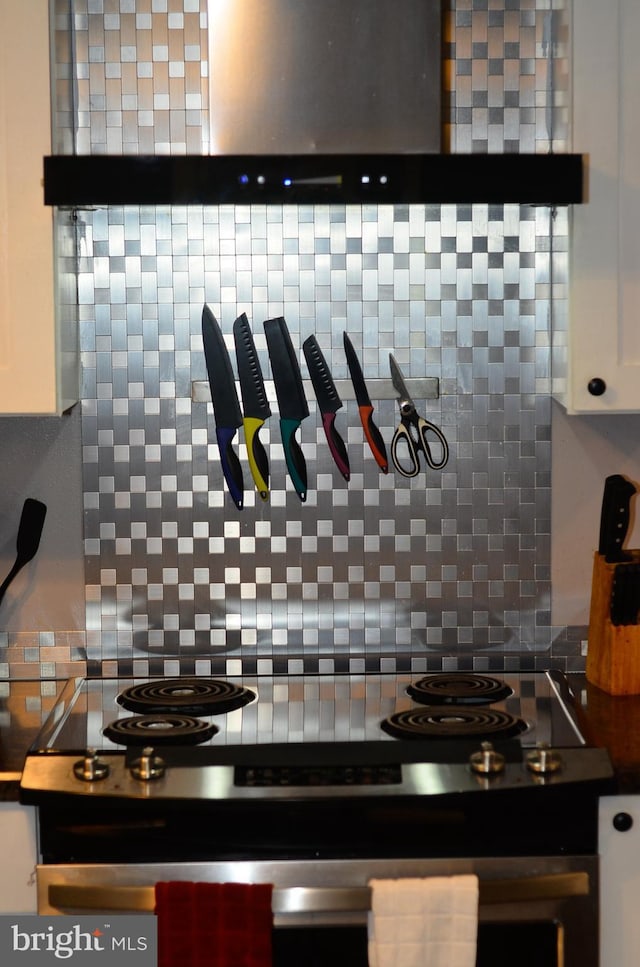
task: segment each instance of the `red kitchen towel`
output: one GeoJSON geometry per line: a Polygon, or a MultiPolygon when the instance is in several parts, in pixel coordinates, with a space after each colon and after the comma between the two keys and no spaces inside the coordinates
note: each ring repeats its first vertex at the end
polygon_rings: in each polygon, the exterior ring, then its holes
{"type": "Polygon", "coordinates": [[[158,919],[158,967],[272,967],[272,884],[260,884],[212,883],[171,881],[157,883],[155,888],[156,912],[158,919]]]}

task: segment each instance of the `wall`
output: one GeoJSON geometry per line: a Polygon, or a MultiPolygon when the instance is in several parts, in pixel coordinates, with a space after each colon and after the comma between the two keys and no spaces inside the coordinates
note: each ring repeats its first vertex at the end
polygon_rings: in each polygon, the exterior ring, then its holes
{"type": "MultiPolygon", "coordinates": [[[[553,292],[566,284],[567,212],[513,207],[250,208],[122,209],[78,213],[79,301],[83,369],[82,440],[87,617],[86,653],[91,669],[106,674],[235,671],[240,667],[314,670],[331,667],[528,667],[580,664],[582,630],[552,625],[550,610],[551,425],[549,331],[553,292]],[[438,403],[420,404],[449,438],[452,456],[444,472],[421,473],[414,481],[379,473],[365,446],[353,404],[340,411],[338,422],[348,439],[353,474],[348,486],[331,465],[313,400],[301,434],[313,484],[307,505],[301,506],[287,483],[274,413],[267,438],[272,468],[272,498],[267,506],[251,501],[239,515],[224,492],[209,406],[191,401],[192,381],[205,379],[199,327],[203,301],[209,302],[228,335],[237,312],[247,311],[267,370],[262,320],[284,313],[296,344],[315,330],[337,378],[347,376],[340,340],[346,328],[362,352],[367,377],[386,377],[390,349],[409,376],[440,376],[442,396],[438,403]]],[[[206,119],[206,18],[197,0],[166,3],[97,2],[58,0],[55,7],[59,143],[68,149],[70,120],[77,119],[76,148],[81,152],[197,151],[206,119]],[[67,56],[72,24],[77,61],[67,56]]],[[[568,17],[560,0],[457,0],[446,9],[446,135],[454,152],[566,150],[568,17]]],[[[388,442],[398,417],[393,402],[379,402],[375,413],[388,442]]]]}
{"type": "MultiPolygon", "coordinates": [[[[554,637],[549,612],[550,405],[548,395],[548,335],[551,288],[551,214],[545,209],[392,207],[117,209],[82,214],[80,305],[84,373],[83,432],[89,659],[104,668],[160,673],[176,666],[208,671],[211,661],[297,660],[307,670],[340,654],[371,665],[404,654],[464,659],[481,652],[547,653],[554,637]],[[354,471],[348,487],[333,469],[313,403],[301,436],[312,476],[309,501],[302,507],[287,484],[277,434],[271,425],[272,496],[267,507],[252,499],[239,515],[224,492],[208,407],[191,401],[191,383],[206,378],[199,334],[201,307],[207,301],[228,333],[239,311],[250,316],[267,371],[262,320],[285,314],[296,346],[315,330],[337,378],[347,375],[340,347],[344,328],[362,351],[368,377],[385,376],[391,348],[409,376],[440,376],[443,399],[428,410],[450,439],[452,458],[445,471],[422,474],[411,482],[397,475],[381,476],[366,450],[352,407],[342,416],[354,471]]],[[[79,117],[78,147],[82,151],[192,151],[199,123],[207,123],[201,63],[206,51],[205,21],[193,2],[125,12],[125,8],[75,6],[79,117]]],[[[547,3],[508,4],[506,10],[478,2],[457,5],[447,16],[452,150],[548,150],[553,110],[544,100],[552,87],[554,58],[567,35],[558,10],[551,21],[547,3]]],[[[384,402],[376,413],[388,441],[396,419],[395,404],[384,402]]],[[[557,214],[555,232],[565,232],[564,212],[557,214]]]]}

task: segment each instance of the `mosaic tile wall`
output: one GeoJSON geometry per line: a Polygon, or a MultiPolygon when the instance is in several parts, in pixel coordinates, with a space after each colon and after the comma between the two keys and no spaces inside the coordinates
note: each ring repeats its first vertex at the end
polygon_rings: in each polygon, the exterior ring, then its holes
{"type": "MultiPolygon", "coordinates": [[[[119,208],[78,213],[80,328],[84,379],[82,408],[87,590],[87,653],[91,667],[107,674],[254,669],[300,671],[344,667],[503,667],[533,667],[557,656],[563,662],[579,661],[580,642],[550,623],[550,315],[556,289],[566,278],[567,212],[509,206],[119,208]],[[233,320],[243,310],[252,322],[265,373],[269,375],[262,321],[284,314],[296,348],[314,331],[337,379],[347,377],[341,334],[346,329],[360,352],[368,379],[387,378],[391,349],[408,377],[439,376],[441,399],[418,405],[447,435],[452,455],[444,471],[421,472],[414,480],[380,473],[365,444],[354,402],[347,402],[337,418],[348,443],[352,474],[348,485],[333,466],[313,399],[300,437],[311,475],[309,499],[303,506],[287,482],[275,411],[264,435],[272,467],[272,499],[265,505],[248,490],[245,509],[238,513],[223,486],[210,403],[192,402],[192,382],[206,379],[199,318],[206,300],[230,339],[233,320]]],[[[77,152],[177,152],[206,150],[206,13],[204,0],[72,0],[56,0],[61,140],[68,136],[67,106],[73,93],[77,152]],[[64,57],[71,27],[77,61],[64,57]]],[[[446,138],[454,152],[566,150],[568,26],[564,0],[456,0],[445,12],[446,138]]],[[[388,444],[398,419],[394,401],[375,401],[377,421],[388,444]]]]}

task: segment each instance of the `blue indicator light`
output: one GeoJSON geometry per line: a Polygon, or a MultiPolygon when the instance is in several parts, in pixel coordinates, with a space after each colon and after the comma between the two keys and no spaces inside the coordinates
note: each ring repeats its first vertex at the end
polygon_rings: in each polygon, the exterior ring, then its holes
{"type": "Polygon", "coordinates": [[[288,187],[292,185],[292,179],[288,177],[283,179],[283,185],[287,187],[288,187]]]}
{"type": "Polygon", "coordinates": [[[243,174],[239,176],[239,180],[240,184],[245,185],[249,183],[249,177],[247,174],[243,174]]]}

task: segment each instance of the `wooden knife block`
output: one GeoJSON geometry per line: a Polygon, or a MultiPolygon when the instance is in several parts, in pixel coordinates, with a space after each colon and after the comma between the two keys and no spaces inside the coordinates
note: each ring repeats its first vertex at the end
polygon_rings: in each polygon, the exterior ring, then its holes
{"type": "MultiPolygon", "coordinates": [[[[611,597],[616,564],[605,562],[605,556],[596,552],[594,558],[586,667],[586,677],[593,684],[612,695],[640,695],[640,624],[630,625],[612,625],[610,618],[611,597]]],[[[631,550],[632,563],[640,563],[640,550],[631,550]]]]}

